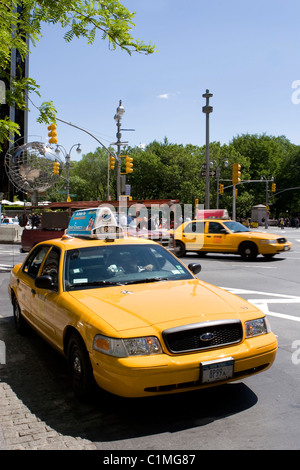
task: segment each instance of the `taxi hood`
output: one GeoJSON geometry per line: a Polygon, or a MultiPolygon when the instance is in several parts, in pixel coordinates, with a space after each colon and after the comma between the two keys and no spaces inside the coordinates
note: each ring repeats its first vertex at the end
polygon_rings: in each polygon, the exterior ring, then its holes
{"type": "Polygon", "coordinates": [[[244,300],[229,293],[224,290],[195,279],[182,281],[162,281],[154,283],[118,286],[83,290],[69,292],[73,299],[80,303],[80,308],[88,315],[92,315],[97,322],[95,316],[101,318],[116,331],[121,332],[127,330],[133,330],[154,327],[160,330],[171,327],[211,320],[233,319],[238,318],[244,313],[255,312],[257,308],[244,300]]]}

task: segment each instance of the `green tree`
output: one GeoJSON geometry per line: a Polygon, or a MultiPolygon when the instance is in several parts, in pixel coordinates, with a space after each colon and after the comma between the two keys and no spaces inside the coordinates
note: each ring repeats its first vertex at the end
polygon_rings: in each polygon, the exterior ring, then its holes
{"type": "MultiPolygon", "coordinates": [[[[266,185],[263,179],[271,179],[272,176],[277,186],[277,190],[293,186],[297,186],[296,181],[299,177],[299,172],[297,164],[299,152],[299,148],[290,142],[286,137],[282,136],[277,137],[264,135],[252,135],[246,134],[233,138],[231,144],[242,156],[247,158],[250,163],[249,170],[249,179],[256,180],[260,180],[263,176],[262,183],[255,183],[247,185],[249,194],[251,194],[254,205],[261,203],[265,205],[266,199],[266,185]],[[289,178],[285,177],[290,174],[289,178]]],[[[274,217],[278,212],[278,210],[283,208],[281,203],[286,203],[287,209],[291,203],[285,197],[277,199],[276,194],[271,193],[271,184],[269,184],[269,202],[271,206],[271,211],[274,217]]],[[[295,194],[295,205],[298,197],[295,194]]],[[[245,179],[242,171],[242,179],[245,179]]]]}
{"type": "Polygon", "coordinates": [[[128,181],[132,186],[132,194],[134,198],[173,199],[179,199],[183,203],[190,203],[203,188],[203,183],[199,177],[200,173],[202,155],[198,147],[191,146],[187,147],[175,144],[169,144],[166,138],[162,144],[156,141],[149,144],[144,150],[136,148],[130,150],[130,154],[133,158],[134,166],[134,172],[128,177],[128,181]]]}
{"type": "Polygon", "coordinates": [[[276,191],[273,196],[274,204],[274,210],[277,217],[284,216],[293,216],[300,215],[300,148],[295,146],[294,146],[287,157],[282,163],[281,167],[276,179],[276,191]]]}
{"type": "MultiPolygon", "coordinates": [[[[97,32],[101,34],[103,39],[107,41],[112,50],[119,48],[130,54],[134,51],[140,53],[151,54],[156,50],[152,44],[148,45],[138,39],[133,39],[132,30],[135,26],[133,21],[134,15],[118,0],[101,0],[96,1],[90,0],[21,0],[0,0],[0,77],[10,83],[10,87],[6,91],[6,104],[15,105],[20,109],[26,109],[26,96],[31,100],[30,95],[36,92],[39,96],[38,85],[33,78],[27,78],[21,75],[21,70],[18,70],[17,78],[10,76],[10,66],[12,50],[17,50],[22,60],[25,60],[29,53],[27,38],[35,47],[41,36],[41,28],[43,23],[54,24],[60,24],[64,30],[64,37],[67,42],[71,41],[74,37],[87,39],[88,44],[93,44],[97,32]]],[[[0,148],[4,141],[9,139],[9,133],[18,133],[18,126],[8,118],[0,119],[0,148]]],[[[39,122],[50,123],[55,121],[56,110],[52,101],[46,101],[40,107],[39,122]]]]}
{"type": "Polygon", "coordinates": [[[101,148],[97,148],[95,152],[91,152],[84,155],[81,160],[77,162],[73,162],[73,168],[71,171],[70,183],[71,187],[71,192],[76,194],[76,200],[107,200],[107,182],[108,160],[108,156],[107,151],[101,148]]]}

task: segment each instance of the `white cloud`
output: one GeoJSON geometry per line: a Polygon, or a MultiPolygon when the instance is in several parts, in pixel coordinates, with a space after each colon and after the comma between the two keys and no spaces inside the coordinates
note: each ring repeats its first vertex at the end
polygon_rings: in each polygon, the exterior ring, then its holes
{"type": "Polygon", "coordinates": [[[160,99],[170,99],[179,95],[181,93],[178,91],[176,92],[170,93],[166,93],[158,95],[157,97],[160,99]]]}

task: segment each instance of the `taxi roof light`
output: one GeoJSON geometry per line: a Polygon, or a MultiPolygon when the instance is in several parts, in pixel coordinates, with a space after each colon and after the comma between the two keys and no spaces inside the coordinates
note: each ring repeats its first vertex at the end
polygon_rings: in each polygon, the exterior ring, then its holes
{"type": "Polygon", "coordinates": [[[113,241],[117,238],[123,238],[124,234],[122,228],[117,223],[116,218],[113,212],[109,207],[104,206],[100,206],[96,208],[75,211],[71,219],[68,227],[66,231],[67,235],[75,237],[81,237],[93,239],[102,239],[108,241],[113,241]]]}

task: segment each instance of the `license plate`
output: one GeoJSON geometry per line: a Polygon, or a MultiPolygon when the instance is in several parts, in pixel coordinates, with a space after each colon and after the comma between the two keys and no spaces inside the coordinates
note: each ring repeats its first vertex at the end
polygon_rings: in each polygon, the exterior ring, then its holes
{"type": "Polygon", "coordinates": [[[227,358],[223,360],[213,361],[208,361],[201,363],[201,381],[204,385],[204,383],[210,383],[229,379],[233,377],[234,363],[234,358],[227,358]]]}
{"type": "Polygon", "coordinates": [[[287,245],[284,246],[284,251],[285,251],[289,250],[289,246],[287,245]]]}

